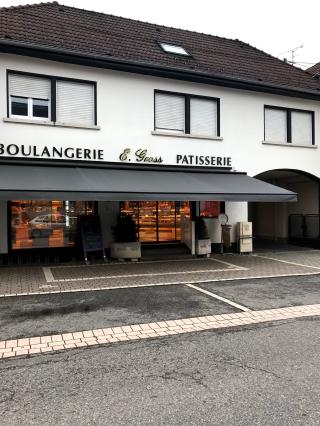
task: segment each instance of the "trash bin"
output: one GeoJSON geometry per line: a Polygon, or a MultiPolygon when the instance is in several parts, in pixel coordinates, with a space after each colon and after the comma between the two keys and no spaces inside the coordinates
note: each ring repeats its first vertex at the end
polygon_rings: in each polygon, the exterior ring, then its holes
{"type": "Polygon", "coordinates": [[[230,225],[224,224],[226,225],[221,225],[221,253],[223,253],[225,248],[228,249],[232,246],[231,239],[231,231],[232,225],[230,225]]]}

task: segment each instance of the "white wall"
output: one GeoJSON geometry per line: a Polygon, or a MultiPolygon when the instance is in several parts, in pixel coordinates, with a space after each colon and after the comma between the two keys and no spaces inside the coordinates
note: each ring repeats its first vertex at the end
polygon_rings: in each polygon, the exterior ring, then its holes
{"type": "Polygon", "coordinates": [[[162,157],[165,164],[176,164],[176,154],[231,156],[234,169],[244,171],[253,176],[267,170],[280,168],[301,169],[320,177],[320,158],[319,149],[304,147],[262,145],[264,130],[264,104],[313,110],[316,112],[316,142],[319,135],[319,102],[225,88],[168,79],[136,75],[132,74],[66,64],[4,54],[0,55],[0,144],[34,144],[40,147],[49,146],[78,147],[104,149],[104,161],[119,161],[119,155],[126,147],[134,151],[140,148],[147,149],[149,155],[162,157]],[[6,96],[6,69],[17,70],[97,81],[97,90],[98,94],[97,105],[99,130],[77,129],[2,122],[7,113],[6,96]],[[151,134],[154,123],[154,89],[182,92],[193,94],[217,97],[221,100],[221,131],[222,141],[180,137],[156,136],[151,134]]]}
{"type": "MultiPolygon", "coordinates": [[[[237,223],[241,221],[247,221],[248,217],[247,202],[225,202],[225,211],[228,216],[228,224],[232,225],[231,232],[231,242],[237,242],[237,223]]],[[[221,226],[218,219],[213,218],[211,219],[205,219],[205,220],[212,243],[221,243],[221,226]]]]}
{"type": "MultiPolygon", "coordinates": [[[[320,178],[320,152],[318,148],[267,145],[262,143],[264,135],[264,104],[311,110],[315,111],[316,144],[319,139],[319,123],[320,103],[313,101],[225,88],[168,79],[136,75],[108,70],[79,66],[0,53],[0,144],[19,144],[54,147],[52,146],[104,149],[104,161],[118,162],[120,153],[126,148],[130,148],[133,152],[139,148],[148,149],[148,155],[162,157],[165,164],[176,164],[176,154],[192,155],[231,156],[234,170],[247,172],[251,177],[271,169],[293,169],[304,170],[320,178]],[[99,130],[80,129],[4,122],[3,118],[7,117],[6,82],[6,73],[7,69],[97,81],[97,106],[99,130]],[[224,140],[207,140],[196,138],[161,136],[152,135],[154,123],[154,89],[156,89],[216,97],[220,98],[221,116],[221,135],[224,140]]],[[[247,203],[227,203],[226,211],[232,224],[242,220],[247,220],[247,203]]],[[[215,220],[208,221],[212,242],[220,242],[219,228],[215,220]]],[[[115,212],[111,204],[100,203],[101,217],[110,218],[115,212]]],[[[106,246],[110,241],[110,230],[106,224],[109,219],[102,223],[106,246]]],[[[2,230],[0,237],[0,246],[3,251],[7,247],[6,231],[2,230]]],[[[232,238],[235,242],[235,227],[232,238]]]]}
{"type": "Polygon", "coordinates": [[[0,200],[0,254],[3,254],[8,252],[7,230],[7,201],[4,201],[0,200]]]}

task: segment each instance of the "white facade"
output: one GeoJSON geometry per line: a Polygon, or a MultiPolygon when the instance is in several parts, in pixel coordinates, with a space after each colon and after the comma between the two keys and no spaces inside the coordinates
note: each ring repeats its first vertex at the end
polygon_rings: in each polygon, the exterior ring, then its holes
{"type": "MultiPolygon", "coordinates": [[[[55,147],[89,148],[103,150],[103,162],[120,162],[119,156],[126,149],[130,149],[132,163],[136,162],[134,154],[139,149],[147,150],[147,157],[161,157],[164,165],[177,165],[177,155],[194,155],[231,157],[233,170],[246,172],[250,176],[255,176],[267,170],[280,169],[302,170],[320,179],[320,152],[318,148],[320,103],[316,101],[194,83],[67,64],[8,54],[0,54],[0,145],[34,145],[40,149],[55,147]],[[52,76],[74,78],[97,82],[97,127],[81,128],[54,125],[37,122],[30,124],[7,119],[7,70],[21,71],[52,76]],[[154,90],[161,90],[220,98],[220,130],[221,137],[209,139],[197,137],[154,134],[154,90]],[[315,145],[299,146],[292,144],[279,145],[264,142],[264,105],[310,110],[315,112],[315,145]]],[[[231,224],[240,221],[247,220],[247,203],[226,203],[226,212],[229,216],[231,224]]],[[[7,249],[6,212],[5,203],[0,203],[0,252],[5,253],[7,249]]],[[[216,220],[209,218],[208,223],[212,241],[219,242],[220,237],[216,220]]],[[[106,216],[111,217],[110,212],[117,209],[109,206],[104,209],[101,205],[101,211],[105,210],[106,216]]],[[[108,230],[104,224],[105,243],[109,244],[108,230]]],[[[235,234],[231,240],[235,241],[235,234]]]]}

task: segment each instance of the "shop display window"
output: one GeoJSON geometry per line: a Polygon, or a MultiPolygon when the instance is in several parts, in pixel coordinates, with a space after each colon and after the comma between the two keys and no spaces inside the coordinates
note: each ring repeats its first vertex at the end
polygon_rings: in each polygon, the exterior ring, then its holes
{"type": "Polygon", "coordinates": [[[181,216],[190,217],[190,207],[189,202],[159,201],[149,201],[133,202],[123,202],[121,205],[121,212],[130,214],[136,222],[138,230],[138,237],[140,242],[163,242],[180,241],[181,237],[181,216]]]}
{"type": "Polygon", "coordinates": [[[19,200],[10,202],[11,216],[11,233],[12,249],[44,248],[55,247],[70,247],[74,246],[77,218],[80,215],[94,213],[93,202],[77,201],[25,201],[19,200]]]}
{"type": "Polygon", "coordinates": [[[200,217],[207,218],[217,218],[221,212],[221,202],[219,201],[200,201],[200,217]]]}

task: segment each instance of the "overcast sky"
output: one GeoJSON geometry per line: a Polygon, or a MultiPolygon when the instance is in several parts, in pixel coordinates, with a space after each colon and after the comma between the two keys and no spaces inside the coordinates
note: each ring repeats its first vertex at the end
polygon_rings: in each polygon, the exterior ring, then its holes
{"type": "MultiPolygon", "coordinates": [[[[71,6],[92,10],[164,25],[197,31],[229,38],[237,38],[278,57],[291,59],[291,53],[283,53],[303,44],[303,48],[296,51],[294,60],[305,63],[301,64],[306,67],[320,61],[319,20],[320,0],[217,0],[87,0],[60,0],[59,3],[71,6]]],[[[23,4],[41,2],[36,0],[0,0],[0,6],[13,6],[23,4]]]]}

